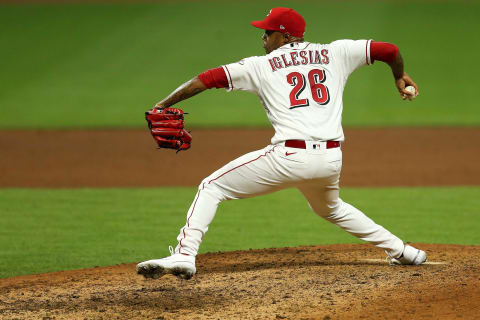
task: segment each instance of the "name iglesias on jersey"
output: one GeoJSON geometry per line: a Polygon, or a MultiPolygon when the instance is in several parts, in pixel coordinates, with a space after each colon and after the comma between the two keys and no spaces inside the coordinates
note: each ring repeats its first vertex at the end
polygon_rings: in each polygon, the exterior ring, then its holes
{"type": "Polygon", "coordinates": [[[294,51],[287,54],[282,54],[269,59],[270,64],[273,72],[279,69],[286,68],[293,66],[312,64],[318,64],[323,65],[329,63],[328,50],[324,49],[320,51],[318,50],[308,50],[294,51]]]}

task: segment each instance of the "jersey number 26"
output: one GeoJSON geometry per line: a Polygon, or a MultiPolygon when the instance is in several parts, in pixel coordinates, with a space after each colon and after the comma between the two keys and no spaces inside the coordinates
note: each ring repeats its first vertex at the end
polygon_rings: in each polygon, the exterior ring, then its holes
{"type": "MultiPolygon", "coordinates": [[[[326,75],[324,70],[316,69],[312,69],[308,74],[308,82],[310,87],[313,100],[317,103],[321,105],[326,105],[330,100],[328,88],[323,84],[326,79],[326,75]]],[[[309,100],[305,98],[301,100],[299,97],[305,88],[307,82],[304,74],[297,72],[292,72],[287,75],[287,82],[294,87],[293,88],[289,96],[291,105],[290,109],[301,107],[309,106],[309,100]]]]}

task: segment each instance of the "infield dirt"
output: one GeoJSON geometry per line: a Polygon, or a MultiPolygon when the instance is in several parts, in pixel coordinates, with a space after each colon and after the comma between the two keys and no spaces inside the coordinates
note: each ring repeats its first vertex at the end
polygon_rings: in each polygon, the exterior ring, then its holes
{"type": "Polygon", "coordinates": [[[480,290],[480,247],[417,244],[426,250],[431,260],[441,264],[428,264],[420,266],[392,266],[378,258],[385,256],[378,249],[368,245],[338,245],[258,250],[203,254],[197,257],[197,275],[190,280],[181,280],[169,274],[157,280],[146,280],[136,275],[134,264],[20,277],[0,280],[1,301],[0,316],[5,319],[324,319],[478,319],[480,290]]]}
{"type": "MultiPolygon", "coordinates": [[[[480,319],[480,246],[417,244],[426,251],[432,263],[420,266],[390,266],[384,260],[385,254],[371,245],[339,245],[272,249],[203,254],[197,257],[198,274],[188,282],[168,275],[158,280],[147,280],[135,275],[135,264],[0,279],[0,319],[322,319],[480,319]]],[[[273,132],[269,130],[195,130],[193,149],[176,155],[173,151],[155,150],[154,143],[147,131],[130,130],[66,131],[0,131],[0,187],[101,187],[195,185],[204,177],[225,163],[246,152],[264,147],[273,132]],[[158,167],[170,170],[154,170],[158,167]]],[[[480,185],[480,129],[464,128],[436,129],[402,129],[346,130],[347,142],[343,145],[344,161],[341,186],[415,186],[480,185]]]]}
{"type": "MultiPolygon", "coordinates": [[[[45,131],[0,131],[0,187],[26,187],[53,188],[76,187],[145,187],[168,186],[195,186],[211,173],[233,159],[248,152],[262,148],[269,144],[273,131],[268,129],[236,129],[224,130],[201,129],[192,131],[194,138],[191,149],[177,154],[172,150],[157,150],[148,130],[45,131]]],[[[345,133],[347,139],[343,147],[343,162],[341,186],[417,186],[480,185],[480,128],[390,128],[386,129],[348,129],[345,133]]]]}

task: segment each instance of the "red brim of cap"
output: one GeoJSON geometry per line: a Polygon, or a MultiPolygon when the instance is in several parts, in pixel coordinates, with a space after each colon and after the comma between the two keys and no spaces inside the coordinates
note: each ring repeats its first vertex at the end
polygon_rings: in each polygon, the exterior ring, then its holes
{"type": "Polygon", "coordinates": [[[266,22],[263,20],[261,21],[253,21],[252,20],[251,25],[257,28],[259,28],[265,30],[269,30],[269,29],[266,22]]]}

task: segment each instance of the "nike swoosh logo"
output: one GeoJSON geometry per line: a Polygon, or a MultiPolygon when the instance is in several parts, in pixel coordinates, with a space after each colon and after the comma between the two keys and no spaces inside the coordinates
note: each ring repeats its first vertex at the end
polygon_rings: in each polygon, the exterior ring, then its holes
{"type": "Polygon", "coordinates": [[[297,153],[295,152],[291,152],[293,153],[286,152],[285,155],[287,156],[292,155],[297,153]]]}

